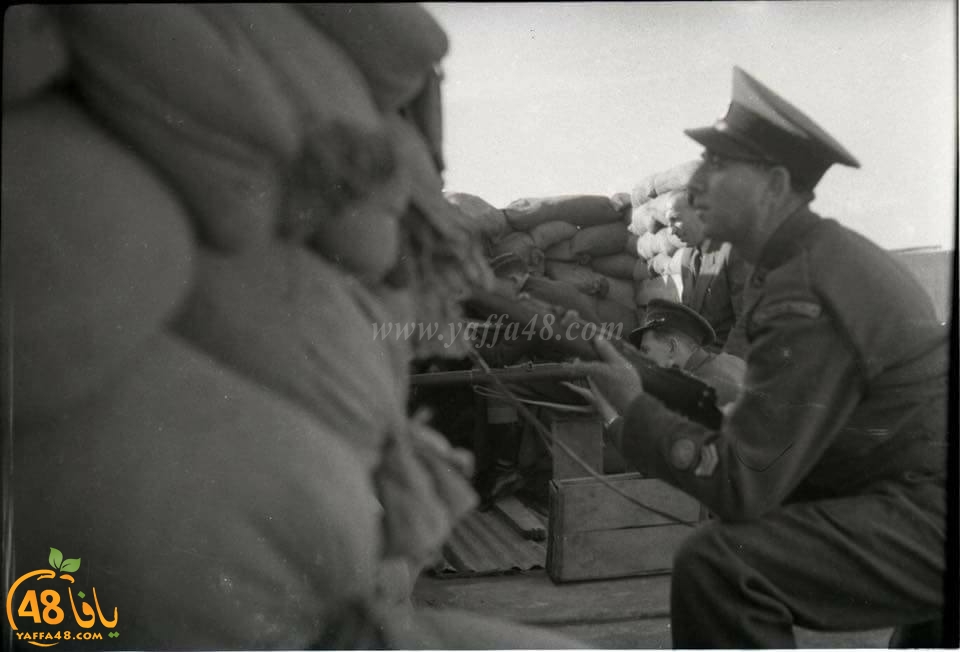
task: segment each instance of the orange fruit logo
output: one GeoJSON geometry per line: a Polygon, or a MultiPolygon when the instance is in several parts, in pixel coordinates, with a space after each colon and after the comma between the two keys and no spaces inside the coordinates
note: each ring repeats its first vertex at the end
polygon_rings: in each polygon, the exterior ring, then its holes
{"type": "Polygon", "coordinates": [[[86,600],[87,594],[80,590],[74,593],[75,578],[70,574],[80,569],[81,558],[63,559],[62,553],[57,548],[50,548],[49,563],[54,570],[40,569],[28,572],[18,577],[8,592],[6,600],[6,613],[9,624],[17,639],[39,647],[51,647],[62,641],[102,641],[105,633],[94,629],[98,621],[103,629],[114,630],[106,633],[107,638],[119,638],[119,632],[115,629],[118,623],[118,610],[114,606],[112,616],[109,620],[102,610],[96,588],[90,588],[93,607],[86,600]],[[67,601],[63,599],[63,583],[36,585],[35,581],[60,580],[65,583],[67,601]],[[13,605],[16,601],[17,606],[15,613],[13,605]],[[69,612],[65,607],[69,602],[69,612]],[[78,612],[77,601],[81,607],[78,612]]]}

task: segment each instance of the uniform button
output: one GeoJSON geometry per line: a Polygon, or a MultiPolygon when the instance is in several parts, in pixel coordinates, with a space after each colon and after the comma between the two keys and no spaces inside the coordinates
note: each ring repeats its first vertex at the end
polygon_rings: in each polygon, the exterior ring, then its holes
{"type": "Polygon", "coordinates": [[[693,464],[695,460],[697,452],[697,446],[695,442],[689,439],[684,438],[676,441],[672,446],[670,452],[670,463],[676,469],[682,471],[688,470],[693,464]]]}

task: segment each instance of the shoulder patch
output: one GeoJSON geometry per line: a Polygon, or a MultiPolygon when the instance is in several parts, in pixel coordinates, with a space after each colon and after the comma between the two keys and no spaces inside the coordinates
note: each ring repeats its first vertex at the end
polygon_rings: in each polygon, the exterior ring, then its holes
{"type": "Polygon", "coordinates": [[[752,315],[753,320],[760,323],[765,322],[776,317],[787,315],[798,316],[812,319],[816,319],[821,315],[823,310],[821,305],[815,301],[795,300],[782,300],[765,305],[761,305],[756,308],[752,315]]]}
{"type": "Polygon", "coordinates": [[[670,452],[670,463],[676,469],[682,471],[686,471],[693,465],[698,452],[696,443],[692,439],[682,438],[675,441],[672,446],[670,452]]]}

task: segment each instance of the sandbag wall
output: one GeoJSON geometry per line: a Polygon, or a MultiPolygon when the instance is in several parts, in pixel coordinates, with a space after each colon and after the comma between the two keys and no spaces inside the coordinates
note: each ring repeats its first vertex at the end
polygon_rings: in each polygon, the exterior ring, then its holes
{"type": "Polygon", "coordinates": [[[448,199],[470,215],[476,232],[483,241],[488,260],[499,280],[510,279],[510,283],[500,282],[497,292],[522,302],[527,297],[561,310],[574,310],[585,320],[599,324],[621,324],[620,335],[625,335],[637,326],[647,303],[655,297],[679,300],[678,287],[670,275],[678,272],[677,253],[682,244],[667,227],[666,195],[635,203],[629,193],[619,193],[609,197],[601,195],[576,195],[519,199],[499,210],[477,196],[462,193],[449,193],[448,199]]]}
{"type": "Polygon", "coordinates": [[[465,220],[442,196],[438,62],[448,49],[446,35],[427,12],[416,5],[222,5],[18,5],[5,14],[3,96],[3,350],[12,353],[3,387],[14,433],[12,496],[15,577],[46,566],[51,545],[83,563],[72,591],[96,589],[105,612],[117,607],[125,647],[166,649],[568,647],[569,642],[506,625],[475,622],[467,615],[432,618],[409,603],[411,580],[434,558],[459,518],[477,502],[468,480],[470,460],[405,408],[409,362],[423,342],[375,337],[370,328],[392,322],[456,319],[458,301],[471,287],[488,285],[490,272],[465,220]]]}

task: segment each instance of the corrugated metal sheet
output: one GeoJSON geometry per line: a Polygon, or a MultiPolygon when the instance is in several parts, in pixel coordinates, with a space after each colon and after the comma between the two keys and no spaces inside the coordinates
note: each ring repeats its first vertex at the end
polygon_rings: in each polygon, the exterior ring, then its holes
{"type": "Polygon", "coordinates": [[[545,568],[546,549],[544,543],[527,540],[508,523],[505,518],[494,510],[483,512],[475,510],[458,525],[444,549],[444,561],[433,569],[434,575],[442,577],[455,577],[506,573],[545,568]]]}

